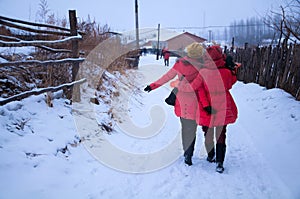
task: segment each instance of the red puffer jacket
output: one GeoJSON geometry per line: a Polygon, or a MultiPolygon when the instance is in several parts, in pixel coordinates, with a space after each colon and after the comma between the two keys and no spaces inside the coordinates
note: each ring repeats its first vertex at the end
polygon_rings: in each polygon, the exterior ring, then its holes
{"type": "Polygon", "coordinates": [[[225,65],[224,56],[223,58],[222,52],[219,46],[214,46],[207,48],[207,53],[211,56],[207,56],[205,60],[204,68],[200,69],[199,74],[191,84],[183,84],[179,85],[179,90],[189,92],[192,90],[197,90],[197,94],[199,99],[199,112],[197,113],[196,120],[199,125],[204,126],[212,127],[217,126],[223,126],[236,121],[238,112],[236,105],[229,91],[237,80],[236,76],[232,74],[230,70],[224,67],[225,65]],[[203,108],[209,106],[216,110],[216,114],[209,115],[203,108]]]}
{"type": "MultiPolygon", "coordinates": [[[[184,77],[184,81],[191,83],[199,73],[199,68],[202,64],[200,60],[197,60],[186,57],[185,57],[176,61],[176,62],[172,68],[165,74],[159,79],[150,85],[151,89],[153,90],[163,85],[174,78],[177,74],[179,80],[183,75],[184,77]]],[[[181,117],[187,119],[195,120],[196,118],[196,114],[198,106],[198,104],[197,95],[194,90],[189,91],[185,92],[179,90],[177,94],[176,100],[175,104],[174,109],[176,116],[181,117]]]]}

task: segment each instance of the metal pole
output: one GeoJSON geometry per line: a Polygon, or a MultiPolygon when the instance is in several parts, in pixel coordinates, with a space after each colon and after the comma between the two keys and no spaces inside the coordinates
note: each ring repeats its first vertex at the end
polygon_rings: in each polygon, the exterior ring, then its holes
{"type": "Polygon", "coordinates": [[[135,0],[135,15],[136,29],[136,47],[137,49],[141,48],[139,46],[139,29],[138,14],[138,0],[135,0]]]}
{"type": "Polygon", "coordinates": [[[160,33],[160,24],[158,24],[158,35],[157,48],[157,60],[159,60],[159,51],[160,53],[159,49],[159,45],[160,33]]]}
{"type": "Polygon", "coordinates": [[[212,30],[209,30],[209,42],[212,42],[212,30]]]}

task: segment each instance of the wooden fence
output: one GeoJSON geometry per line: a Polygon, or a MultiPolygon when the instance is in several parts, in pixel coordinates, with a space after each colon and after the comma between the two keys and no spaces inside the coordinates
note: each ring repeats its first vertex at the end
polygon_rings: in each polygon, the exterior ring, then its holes
{"type": "MultiPolygon", "coordinates": [[[[0,47],[18,47],[31,46],[39,48],[47,51],[47,55],[51,53],[55,54],[60,53],[64,53],[68,55],[61,59],[35,60],[22,60],[16,61],[12,60],[5,62],[0,63],[0,69],[7,67],[12,66],[17,69],[18,67],[26,69],[26,67],[43,66],[55,65],[60,64],[71,64],[71,81],[76,83],[76,79],[79,68],[79,63],[85,60],[79,57],[78,41],[82,39],[82,33],[77,31],[77,25],[76,10],[70,10],[69,15],[70,29],[47,24],[36,23],[19,20],[0,16],[0,25],[1,25],[9,29],[15,29],[25,31],[31,34],[27,36],[18,37],[14,35],[0,35],[0,47]],[[54,37],[60,39],[51,39],[49,38],[54,38],[54,37]],[[70,49],[66,49],[67,46],[70,49]]],[[[78,101],[80,100],[79,87],[74,85],[73,92],[74,92],[74,88],[77,87],[77,91],[76,94],[69,91],[68,97],[74,100],[78,101]]],[[[72,83],[70,84],[66,84],[70,87],[72,87],[72,83]]],[[[62,83],[70,83],[70,82],[60,82],[62,83]]],[[[10,102],[6,100],[6,103],[10,102]]],[[[4,104],[0,102],[0,105],[4,104]]],[[[55,86],[53,85],[47,85],[50,86],[55,86]]]]}
{"type": "Polygon", "coordinates": [[[292,44],[288,45],[286,41],[279,46],[273,47],[272,46],[251,48],[237,49],[235,53],[232,54],[237,62],[243,63],[241,67],[238,72],[238,79],[244,83],[248,83],[253,82],[265,87],[268,89],[275,88],[280,88],[286,91],[292,95],[298,100],[300,100],[300,44],[292,44]]]}

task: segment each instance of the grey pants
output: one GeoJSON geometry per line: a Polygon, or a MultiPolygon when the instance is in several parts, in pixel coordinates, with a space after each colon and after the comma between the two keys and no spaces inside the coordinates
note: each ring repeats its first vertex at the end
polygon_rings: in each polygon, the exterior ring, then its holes
{"type": "Polygon", "coordinates": [[[195,120],[180,118],[182,130],[182,142],[184,153],[185,156],[189,156],[192,157],[193,155],[195,143],[196,138],[197,124],[195,120]]]}

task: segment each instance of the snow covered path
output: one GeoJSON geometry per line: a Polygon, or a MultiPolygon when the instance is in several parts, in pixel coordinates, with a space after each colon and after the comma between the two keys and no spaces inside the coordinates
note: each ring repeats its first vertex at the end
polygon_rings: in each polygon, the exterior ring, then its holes
{"type": "MultiPolygon", "coordinates": [[[[184,164],[181,156],[168,166],[151,172],[137,174],[118,171],[99,162],[86,148],[83,143],[78,145],[79,136],[70,106],[66,105],[63,99],[54,100],[54,108],[48,108],[45,103],[43,95],[28,98],[22,101],[8,104],[0,108],[0,199],[29,198],[80,198],[100,199],[107,198],[126,198],[130,199],[139,198],[170,198],[174,199],[191,198],[223,199],[230,198],[268,198],[277,199],[288,198],[295,199],[300,197],[299,184],[299,170],[300,158],[297,153],[300,142],[299,130],[300,126],[300,104],[283,91],[278,89],[267,90],[254,84],[245,84],[238,82],[231,91],[239,108],[239,119],[235,124],[228,126],[227,153],[224,165],[226,170],[223,174],[215,173],[215,165],[206,162],[202,145],[203,141],[202,128],[198,128],[195,154],[193,160],[194,165],[189,167],[184,164]]],[[[115,126],[115,132],[104,136],[112,143],[126,151],[148,153],[159,150],[165,146],[178,135],[180,127],[178,118],[174,116],[172,108],[165,105],[163,100],[170,91],[165,87],[149,93],[139,92],[133,92],[128,105],[130,111],[129,116],[135,119],[139,124],[146,125],[150,122],[148,105],[158,104],[162,109],[165,115],[163,126],[154,136],[147,138],[139,138],[122,132],[122,126],[115,126]]],[[[137,72],[144,75],[139,86],[140,90],[169,69],[163,66],[162,60],[155,60],[154,56],[141,57],[140,67],[137,72]]],[[[99,121],[103,120],[100,106],[97,110],[99,121]]],[[[127,161],[133,164],[137,163],[128,157],[127,161]]],[[[175,62],[172,58],[171,65],[175,62]]]]}
{"type": "MultiPolygon", "coordinates": [[[[281,144],[283,139],[280,134],[280,130],[275,128],[280,126],[282,130],[287,123],[292,131],[284,131],[294,136],[293,132],[300,127],[300,123],[299,119],[300,109],[294,110],[296,104],[300,105],[299,102],[291,103],[286,104],[286,113],[279,107],[272,104],[268,104],[270,99],[274,99],[278,98],[283,101],[283,94],[289,95],[278,89],[272,89],[276,91],[265,91],[264,96],[257,96],[259,91],[266,90],[254,84],[245,85],[239,82],[235,86],[232,91],[238,105],[240,119],[234,124],[228,126],[227,153],[225,164],[226,170],[223,176],[213,172],[216,165],[207,163],[204,156],[205,152],[203,148],[203,134],[200,127],[197,133],[197,146],[193,160],[194,164],[192,167],[188,167],[181,168],[182,157],[174,165],[182,174],[183,172],[186,177],[183,183],[178,182],[178,189],[187,194],[188,198],[194,198],[201,196],[205,198],[293,198],[291,190],[299,195],[298,189],[299,181],[292,180],[293,174],[288,176],[285,170],[292,169],[297,172],[296,164],[291,164],[292,161],[300,162],[300,158],[297,158],[296,147],[288,143],[283,147],[281,153],[274,151],[277,145],[281,144]],[[284,117],[278,119],[278,116],[268,120],[274,114],[280,114],[284,113],[288,121],[283,122],[284,117]],[[287,158],[287,153],[290,163],[281,161],[287,158]],[[269,109],[267,113],[258,109],[264,110],[269,109]],[[262,106],[259,102],[263,101],[265,102],[262,106]],[[296,120],[290,120],[292,115],[296,120]],[[247,102],[256,100],[252,104],[247,102]],[[280,159],[274,158],[277,154],[280,159]],[[263,142],[258,140],[263,138],[263,142]],[[285,169],[279,167],[283,165],[285,169]],[[274,147],[270,149],[270,145],[274,147]]],[[[160,74],[167,71],[166,67],[156,68],[157,61],[153,63],[154,66],[149,65],[151,57],[145,58],[146,65],[141,64],[140,70],[145,76],[146,81],[155,74],[160,74]]],[[[299,136],[293,141],[299,143],[299,136]]],[[[166,94],[158,97],[163,99],[166,94]]],[[[290,140],[288,135],[285,140],[290,140]]],[[[147,83],[157,79],[156,77],[147,83]]]]}

